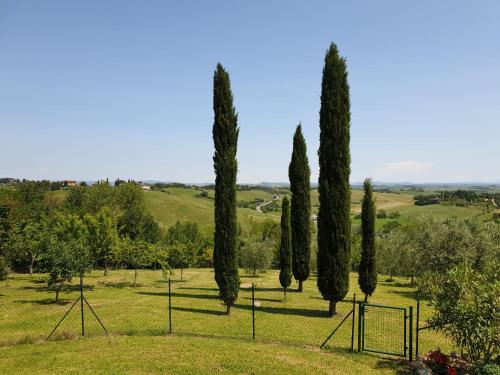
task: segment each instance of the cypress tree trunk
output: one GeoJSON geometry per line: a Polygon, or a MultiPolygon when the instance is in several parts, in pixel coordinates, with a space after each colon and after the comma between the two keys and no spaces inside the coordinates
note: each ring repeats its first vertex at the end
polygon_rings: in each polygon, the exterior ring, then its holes
{"type": "Polygon", "coordinates": [[[281,285],[284,289],[285,298],[286,300],[286,289],[290,286],[291,282],[292,254],[291,235],[290,218],[290,209],[288,197],[284,196],[282,203],[281,226],[280,248],[279,252],[280,258],[280,267],[279,280],[281,285]]]}
{"type": "Polygon", "coordinates": [[[376,287],[377,281],[376,259],[375,236],[375,222],[376,212],[375,203],[373,197],[371,180],[367,179],[364,182],[364,195],[362,203],[361,221],[362,237],[361,259],[359,269],[359,279],[358,279],[360,288],[365,295],[365,301],[367,301],[367,297],[372,295],[376,287]]]}
{"type": "Polygon", "coordinates": [[[239,282],[237,262],[237,228],[236,205],[236,186],[237,164],[236,158],[238,134],[239,130],[237,126],[237,115],[233,103],[233,97],[231,92],[229,75],[219,63],[214,74],[213,101],[214,118],[213,131],[213,138],[215,149],[213,160],[216,177],[214,207],[215,205],[214,261],[215,279],[219,287],[219,293],[221,298],[227,306],[227,314],[237,298],[239,290],[239,282]]]}
{"type": "Polygon", "coordinates": [[[291,233],[292,255],[292,270],[294,278],[299,282],[298,292],[302,292],[303,282],[309,277],[310,269],[310,224],[311,220],[310,205],[310,170],[308,161],[306,144],[301,129],[301,124],[299,124],[296,129],[293,140],[293,150],[291,160],[289,167],[289,175],[291,195],[291,233]]]}
{"type": "Polygon", "coordinates": [[[350,110],[349,87],[347,80],[347,72],[345,59],[340,57],[336,45],[332,43],[325,57],[325,65],[323,71],[320,116],[320,145],[318,153],[320,170],[319,177],[319,192],[318,233],[318,273],[317,286],[324,299],[330,301],[329,315],[336,315],[336,303],[344,298],[348,291],[349,281],[350,235],[351,231],[350,214],[350,187],[349,183],[350,169],[350,110]]]}

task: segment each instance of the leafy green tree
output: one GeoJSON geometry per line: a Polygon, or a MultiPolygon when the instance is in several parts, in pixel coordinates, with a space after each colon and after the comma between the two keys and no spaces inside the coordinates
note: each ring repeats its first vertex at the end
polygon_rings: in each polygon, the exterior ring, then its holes
{"type": "Polygon", "coordinates": [[[116,188],[117,192],[117,200],[121,213],[118,219],[118,229],[121,237],[128,237],[133,240],[140,238],[142,233],[142,225],[145,208],[144,198],[140,186],[135,183],[123,183],[116,188]]]}
{"type": "Polygon", "coordinates": [[[229,75],[222,66],[218,63],[214,76],[213,99],[214,120],[213,129],[213,138],[215,149],[213,160],[216,177],[215,186],[215,223],[214,246],[214,259],[215,279],[219,287],[220,295],[226,306],[228,315],[238,296],[239,286],[237,251],[237,244],[236,187],[237,165],[236,155],[239,130],[237,126],[237,115],[233,103],[233,96],[231,91],[229,75]]]}
{"type": "Polygon", "coordinates": [[[16,198],[19,203],[19,217],[25,220],[36,220],[48,213],[48,208],[46,200],[46,194],[49,190],[51,184],[47,181],[24,181],[16,186],[16,198]]]}
{"type": "Polygon", "coordinates": [[[284,290],[285,297],[286,299],[286,289],[290,286],[291,282],[292,253],[291,232],[289,199],[286,197],[284,197],[282,203],[281,227],[280,254],[280,270],[279,277],[280,283],[284,290]]]}
{"type": "Polygon", "coordinates": [[[195,264],[197,260],[203,253],[204,249],[206,246],[206,242],[199,230],[197,223],[188,222],[184,223],[177,221],[176,224],[168,228],[165,241],[166,243],[168,254],[168,262],[171,267],[181,269],[181,282],[183,279],[183,270],[195,264]]]}
{"type": "Polygon", "coordinates": [[[0,281],[6,280],[8,279],[9,267],[7,261],[4,257],[0,256],[0,281]]]}
{"type": "Polygon", "coordinates": [[[362,231],[361,258],[359,269],[359,284],[360,288],[365,295],[365,301],[367,301],[368,296],[372,296],[377,284],[376,250],[375,237],[375,203],[373,197],[373,188],[370,180],[366,179],[364,182],[364,195],[362,203],[361,226],[362,231]]]}
{"type": "Polygon", "coordinates": [[[59,214],[54,217],[51,223],[49,231],[50,237],[47,253],[45,257],[46,268],[49,270],[48,286],[55,288],[56,297],[55,302],[59,301],[59,294],[65,282],[70,282],[75,275],[83,276],[83,274],[92,268],[93,259],[91,253],[88,248],[88,235],[87,228],[82,220],[76,214],[59,214]]]}
{"type": "Polygon", "coordinates": [[[154,252],[150,244],[141,239],[132,240],[130,237],[124,237],[119,240],[117,250],[115,253],[116,260],[117,260],[125,264],[134,269],[134,276],[133,287],[136,287],[137,283],[138,269],[150,265],[154,260],[154,252]]]}
{"type": "Polygon", "coordinates": [[[25,267],[31,276],[33,275],[35,264],[47,253],[50,239],[49,219],[44,216],[36,220],[22,221],[14,228],[10,238],[12,251],[11,258],[18,264],[25,267]]]}
{"type": "Polygon", "coordinates": [[[87,209],[88,205],[88,194],[89,190],[83,186],[75,186],[68,189],[68,194],[66,200],[66,206],[70,211],[78,214],[83,215],[87,209]]]}
{"type": "Polygon", "coordinates": [[[7,253],[9,248],[9,240],[10,234],[13,228],[14,228],[15,222],[13,213],[15,204],[13,200],[6,197],[1,197],[4,199],[0,199],[0,256],[7,257],[7,253]]]}
{"type": "Polygon", "coordinates": [[[307,150],[305,140],[302,134],[301,125],[300,123],[296,129],[293,140],[293,148],[291,160],[288,173],[289,175],[291,195],[291,223],[292,255],[292,269],[294,277],[299,282],[298,291],[302,293],[303,287],[303,282],[309,277],[310,269],[310,243],[311,239],[310,226],[311,219],[310,196],[310,170],[307,155],[307,150]]]}
{"type": "Polygon", "coordinates": [[[180,281],[183,281],[183,273],[184,269],[188,268],[194,264],[196,258],[193,251],[194,249],[185,243],[177,242],[168,246],[168,263],[170,267],[176,269],[180,269],[181,273],[180,281]]]}
{"type": "Polygon", "coordinates": [[[253,277],[257,277],[257,271],[264,271],[264,272],[268,270],[272,261],[273,257],[272,245],[269,240],[263,240],[252,238],[254,239],[248,239],[242,249],[241,256],[241,261],[242,265],[248,273],[252,273],[253,277]]]}
{"type": "Polygon", "coordinates": [[[104,269],[104,276],[108,275],[108,267],[111,255],[118,241],[118,234],[116,228],[116,224],[113,217],[106,208],[95,215],[87,214],[85,215],[83,220],[87,227],[88,239],[88,247],[93,256],[96,263],[101,262],[104,269]]]}
{"type": "Polygon", "coordinates": [[[337,47],[333,42],[326,54],[322,82],[320,118],[319,177],[319,209],[317,222],[318,226],[318,274],[317,285],[324,299],[330,301],[329,312],[331,316],[336,315],[336,303],[343,299],[348,292],[349,282],[350,237],[351,233],[350,210],[350,187],[349,183],[350,169],[350,102],[346,63],[345,59],[340,57],[337,47]]]}
{"type": "Polygon", "coordinates": [[[437,289],[433,298],[435,302],[435,314],[428,322],[438,330],[442,331],[453,340],[456,345],[466,352],[471,359],[477,362],[481,360],[490,361],[499,356],[500,352],[500,337],[498,329],[498,318],[500,314],[500,307],[498,303],[500,299],[500,264],[494,262],[482,273],[477,272],[468,264],[459,265],[448,272],[437,289]]]}

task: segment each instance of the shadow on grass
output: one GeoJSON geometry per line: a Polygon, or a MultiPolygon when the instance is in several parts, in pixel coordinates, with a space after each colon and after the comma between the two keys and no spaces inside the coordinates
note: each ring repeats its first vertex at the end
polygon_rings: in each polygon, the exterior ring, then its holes
{"type": "MultiPolygon", "coordinates": [[[[54,292],[54,288],[46,286],[41,286],[37,287],[33,286],[24,286],[19,289],[28,290],[33,290],[43,292],[54,292]]],[[[63,293],[66,292],[71,292],[80,291],[80,285],[78,284],[70,284],[68,285],[63,285],[60,291],[63,293]]],[[[85,285],[84,283],[83,290],[86,291],[91,291],[95,289],[95,285],[85,285]]]]}
{"type": "Polygon", "coordinates": [[[98,282],[98,285],[106,288],[115,288],[122,289],[127,287],[131,287],[133,286],[133,282],[121,282],[105,281],[102,281],[98,282]]]}
{"type": "MultiPolygon", "coordinates": [[[[255,299],[259,301],[270,302],[286,302],[282,299],[264,298],[260,298],[256,297],[255,299]]],[[[252,299],[251,297],[243,297],[243,299],[249,300],[253,300],[252,299]]]]}
{"type": "Polygon", "coordinates": [[[217,288],[199,287],[180,287],[177,289],[190,290],[194,290],[211,291],[218,291],[218,289],[217,288]]]}
{"type": "MultiPolygon", "coordinates": [[[[207,299],[212,299],[210,300],[219,299],[218,295],[199,294],[179,293],[173,292],[171,294],[172,299],[173,298],[177,297],[184,298],[207,299]]],[[[165,297],[168,296],[168,292],[138,292],[136,293],[142,295],[157,296],[161,296],[165,297]]]]}
{"type": "MultiPolygon", "coordinates": [[[[283,293],[283,289],[278,287],[274,288],[259,287],[255,287],[255,292],[279,292],[283,293]]],[[[287,293],[293,293],[296,291],[293,289],[287,289],[287,293]]]]}
{"type": "MultiPolygon", "coordinates": [[[[185,312],[199,313],[201,314],[214,315],[218,316],[227,315],[225,311],[212,310],[204,309],[193,308],[183,307],[179,307],[173,306],[172,309],[173,310],[185,312]]],[[[228,315],[229,318],[232,315],[228,315]]]]}
{"type": "Polygon", "coordinates": [[[375,369],[389,369],[393,370],[398,374],[405,374],[406,372],[404,371],[407,361],[402,359],[396,359],[384,358],[379,360],[378,360],[375,365],[375,369]]]}
{"type": "MultiPolygon", "coordinates": [[[[327,318],[333,320],[343,315],[339,314],[334,317],[329,317],[327,310],[313,310],[297,308],[274,307],[268,306],[262,306],[260,307],[256,307],[255,310],[257,312],[262,312],[271,314],[284,315],[289,315],[306,317],[319,318],[327,318]]],[[[245,310],[252,310],[252,306],[246,305],[237,304],[233,307],[240,309],[245,310]]]]}
{"type": "Polygon", "coordinates": [[[68,304],[74,302],[74,300],[61,299],[56,303],[54,298],[45,298],[47,299],[35,300],[15,300],[14,302],[18,303],[27,304],[49,305],[59,305],[63,306],[68,304]]]}
{"type": "Polygon", "coordinates": [[[392,294],[396,294],[407,298],[410,299],[417,300],[418,294],[418,292],[414,290],[407,291],[401,290],[389,290],[388,293],[392,294]]]}

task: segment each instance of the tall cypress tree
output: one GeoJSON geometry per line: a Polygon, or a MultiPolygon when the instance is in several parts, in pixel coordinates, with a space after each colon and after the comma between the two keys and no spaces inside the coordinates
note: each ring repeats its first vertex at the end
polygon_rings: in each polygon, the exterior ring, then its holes
{"type": "Polygon", "coordinates": [[[308,161],[306,144],[301,129],[301,124],[299,124],[296,129],[293,140],[293,148],[289,171],[290,189],[292,194],[291,199],[292,260],[292,269],[294,277],[299,282],[298,291],[302,293],[303,287],[303,282],[309,277],[310,269],[310,224],[311,220],[310,207],[310,170],[308,161]]]}
{"type": "Polygon", "coordinates": [[[362,203],[361,221],[362,235],[362,240],[361,259],[359,269],[359,284],[360,288],[365,295],[365,301],[367,301],[368,296],[372,295],[376,287],[377,281],[376,259],[375,236],[375,214],[376,210],[372,190],[372,184],[369,178],[364,181],[364,195],[362,203]]]}
{"type": "Polygon", "coordinates": [[[319,181],[318,242],[318,274],[317,285],[324,299],[330,301],[329,308],[330,316],[336,315],[336,303],[343,299],[347,293],[349,284],[350,232],[350,187],[349,183],[350,169],[350,102],[346,63],[345,59],[340,57],[336,44],[332,43],[326,53],[323,73],[322,84],[320,118],[320,144],[318,153],[320,170],[319,181]]]}
{"type": "Polygon", "coordinates": [[[286,299],[286,289],[290,286],[291,282],[291,272],[292,252],[291,237],[290,216],[290,212],[289,201],[287,197],[284,197],[282,203],[281,226],[280,253],[280,271],[279,278],[281,286],[284,288],[284,294],[286,299]]]}
{"type": "Polygon", "coordinates": [[[237,299],[239,290],[239,282],[237,262],[237,222],[236,209],[237,143],[239,131],[237,124],[237,114],[234,108],[229,76],[221,64],[218,64],[214,74],[213,105],[214,114],[213,135],[215,150],[213,159],[216,177],[215,186],[215,222],[214,245],[214,259],[215,279],[219,287],[219,293],[227,308],[227,315],[237,299]]]}

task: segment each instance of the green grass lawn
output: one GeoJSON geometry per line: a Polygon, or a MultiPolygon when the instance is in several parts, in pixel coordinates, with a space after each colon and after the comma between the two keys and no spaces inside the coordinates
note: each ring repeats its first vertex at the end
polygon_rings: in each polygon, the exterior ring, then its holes
{"type": "MultiPolygon", "coordinates": [[[[166,192],[150,191],[145,193],[145,199],[148,208],[164,228],[174,224],[177,220],[184,221],[192,221],[197,222],[202,229],[207,230],[213,227],[214,215],[213,211],[214,203],[213,199],[208,198],[196,197],[201,193],[198,190],[185,188],[168,188],[166,192]]],[[[275,213],[265,214],[249,208],[237,208],[238,217],[241,222],[252,220],[261,221],[270,218],[274,220],[279,220],[279,213],[275,213]]],[[[266,192],[259,190],[237,191],[237,199],[250,201],[256,198],[267,200],[272,200],[272,195],[266,192]]],[[[213,197],[213,191],[209,191],[209,197],[213,197]]]]}
{"type": "MultiPolygon", "coordinates": [[[[78,284],[68,285],[62,294],[62,302],[53,304],[54,293],[46,287],[44,275],[12,275],[7,287],[4,282],[0,287],[0,373],[19,372],[76,372],[84,366],[89,366],[89,371],[108,372],[138,373],[163,372],[172,369],[180,373],[202,373],[208,369],[212,372],[268,373],[284,371],[291,364],[302,364],[320,373],[390,373],[397,363],[374,355],[347,354],[351,341],[351,319],[347,320],[333,338],[326,352],[317,350],[320,344],[351,309],[351,303],[339,303],[339,314],[332,319],[326,316],[327,305],[317,290],[314,276],[305,282],[304,293],[289,292],[285,301],[279,284],[277,271],[269,271],[255,278],[249,277],[241,270],[242,288],[236,305],[229,316],[224,315],[225,307],[221,305],[211,269],[189,269],[184,272],[184,282],[179,280],[180,272],[174,273],[172,285],[172,335],[166,335],[168,328],[168,309],[167,284],[162,278],[161,271],[139,270],[137,288],[132,287],[133,271],[125,270],[113,271],[105,278],[99,270],[85,277],[85,296],[112,336],[104,337],[101,328],[88,309],[85,310],[87,339],[77,339],[80,329],[79,309],[73,310],[56,332],[51,342],[44,344],[44,339],[78,295],[78,284]],[[256,313],[256,343],[252,342],[252,322],[251,283],[255,283],[256,313]]],[[[393,314],[374,321],[367,328],[367,347],[391,348],[395,345],[401,349],[403,322],[393,314]],[[382,326],[382,320],[392,323],[382,326]]],[[[413,289],[402,278],[390,283],[380,276],[378,287],[370,303],[407,307],[415,304],[413,289]]],[[[420,346],[422,352],[439,346],[445,350],[451,349],[450,343],[441,335],[424,330],[420,346]]],[[[357,298],[361,298],[356,275],[351,273],[349,300],[356,292],[357,298]]],[[[422,320],[430,316],[432,309],[424,303],[421,307],[422,320]]],[[[367,318],[374,316],[369,310],[367,318]]]]}

